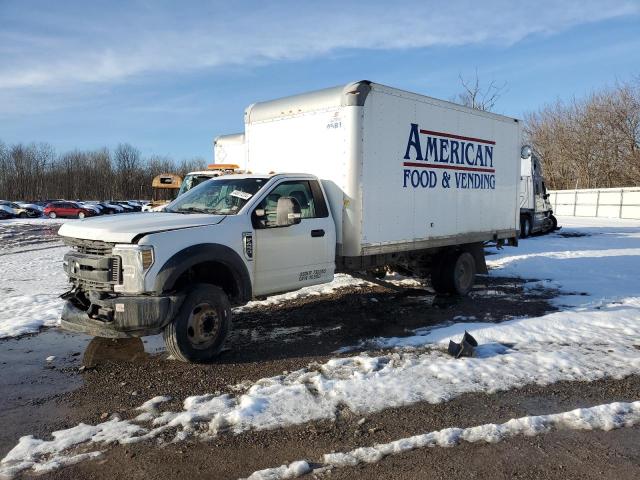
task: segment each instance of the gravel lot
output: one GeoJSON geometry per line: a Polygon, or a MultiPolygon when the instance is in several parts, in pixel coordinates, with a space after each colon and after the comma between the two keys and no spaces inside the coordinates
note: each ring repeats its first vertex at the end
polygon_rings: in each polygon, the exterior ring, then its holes
{"type": "MultiPolygon", "coordinates": [[[[136,406],[159,394],[173,397],[165,408],[179,410],[186,396],[214,393],[238,394],[238,385],[250,385],[258,380],[359,352],[358,347],[338,355],[336,351],[376,336],[408,336],[417,328],[466,321],[500,322],[521,316],[537,317],[556,310],[550,302],[557,292],[547,289],[525,290],[520,280],[490,276],[481,278],[470,296],[462,299],[436,297],[427,285],[404,286],[400,292],[373,285],[343,288],[330,294],[295,299],[260,308],[241,311],[234,316],[234,332],[218,362],[208,365],[188,365],[167,358],[159,338],[114,341],[64,333],[53,327],[35,335],[0,341],[0,457],[4,457],[25,433],[47,439],[52,431],[71,427],[79,423],[96,424],[115,414],[125,419],[137,416],[136,406]],[[51,355],[57,357],[48,363],[45,359],[51,355]]],[[[632,376],[619,380],[601,380],[590,382],[561,382],[546,386],[532,385],[504,392],[465,394],[447,402],[434,405],[422,402],[361,417],[346,408],[336,412],[336,418],[272,430],[223,433],[209,439],[171,443],[173,432],[141,443],[105,447],[103,457],[44,474],[44,478],[184,478],[221,479],[246,477],[255,471],[301,459],[319,463],[325,453],[344,451],[450,427],[463,427],[502,422],[522,416],[556,413],[618,401],[634,401],[640,398],[640,376],[632,376]]],[[[450,448],[433,447],[392,456],[370,465],[328,470],[312,476],[335,479],[346,478],[406,479],[411,478],[640,478],[640,428],[634,427],[607,432],[557,431],[540,436],[514,438],[498,444],[463,444],[450,448]]],[[[32,240],[37,228],[29,227],[29,232],[6,234],[9,239],[26,238],[24,249],[51,245],[49,236],[40,244],[32,240]]]]}

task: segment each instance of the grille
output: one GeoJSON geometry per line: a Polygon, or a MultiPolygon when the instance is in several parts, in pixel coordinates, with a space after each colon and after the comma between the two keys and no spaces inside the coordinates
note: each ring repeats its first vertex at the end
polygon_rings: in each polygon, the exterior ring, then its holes
{"type": "Polygon", "coordinates": [[[79,239],[64,237],[64,243],[80,253],[87,254],[104,256],[106,255],[110,255],[115,244],[101,241],[79,239]]]}

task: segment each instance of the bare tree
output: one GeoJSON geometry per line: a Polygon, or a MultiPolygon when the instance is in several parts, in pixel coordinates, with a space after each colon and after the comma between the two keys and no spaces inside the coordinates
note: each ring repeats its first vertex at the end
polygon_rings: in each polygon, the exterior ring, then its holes
{"type": "Polygon", "coordinates": [[[164,156],[152,156],[145,159],[136,148],[128,144],[120,144],[112,154],[107,148],[95,150],[74,150],[57,154],[49,144],[17,144],[8,146],[0,141],[0,199],[23,200],[39,200],[55,198],[97,200],[149,198],[153,177],[161,173],[177,172],[183,175],[190,171],[206,169],[206,161],[201,158],[183,160],[178,166],[172,158],[164,156]]]}
{"type": "Polygon", "coordinates": [[[459,78],[463,91],[454,97],[453,101],[471,108],[486,111],[493,111],[497,102],[505,91],[507,84],[506,82],[499,86],[493,79],[487,86],[483,87],[480,82],[477,69],[475,69],[475,79],[470,81],[466,80],[460,73],[459,78]]]}

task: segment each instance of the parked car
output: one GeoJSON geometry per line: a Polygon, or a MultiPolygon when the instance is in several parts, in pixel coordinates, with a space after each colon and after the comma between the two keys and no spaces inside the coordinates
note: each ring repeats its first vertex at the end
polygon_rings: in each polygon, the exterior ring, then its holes
{"type": "Polygon", "coordinates": [[[100,215],[103,213],[102,208],[94,204],[87,202],[76,202],[82,207],[88,209],[93,210],[95,215],[100,215]]]}
{"type": "Polygon", "coordinates": [[[16,217],[22,218],[26,218],[30,216],[27,210],[23,208],[19,205],[17,203],[4,200],[0,200],[0,205],[4,207],[4,210],[6,210],[13,214],[16,217]]]}
{"type": "Polygon", "coordinates": [[[128,213],[136,211],[132,205],[125,201],[113,201],[110,203],[117,205],[118,205],[124,209],[124,211],[128,213]]]}
{"type": "Polygon", "coordinates": [[[47,205],[44,210],[45,215],[51,218],[62,217],[75,218],[79,218],[81,219],[90,216],[95,216],[96,214],[94,210],[82,206],[75,202],[65,201],[60,202],[54,202],[47,205]]]}
{"type": "Polygon", "coordinates": [[[63,202],[66,200],[62,199],[46,199],[44,200],[36,201],[32,202],[32,203],[42,207],[43,209],[49,204],[55,202],[63,202]]]}
{"type": "Polygon", "coordinates": [[[127,204],[133,207],[134,211],[139,212],[142,210],[142,204],[134,200],[129,200],[125,202],[127,203],[127,204]]]}
{"type": "Polygon", "coordinates": [[[33,218],[42,216],[44,213],[44,207],[41,206],[34,203],[18,202],[18,205],[22,208],[26,210],[29,217],[33,218]]]}
{"type": "Polygon", "coordinates": [[[0,220],[10,219],[15,218],[15,216],[12,212],[12,209],[3,205],[0,205],[0,220]]]}
{"type": "Polygon", "coordinates": [[[100,202],[100,204],[108,210],[108,213],[121,213],[125,212],[125,208],[121,206],[114,203],[108,202],[100,202]]]}

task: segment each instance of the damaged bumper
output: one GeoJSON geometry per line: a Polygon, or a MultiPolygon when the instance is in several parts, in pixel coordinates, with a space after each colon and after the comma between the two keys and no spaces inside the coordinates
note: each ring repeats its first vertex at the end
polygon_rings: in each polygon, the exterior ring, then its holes
{"type": "Polygon", "coordinates": [[[175,316],[184,298],[183,296],[121,296],[96,300],[94,298],[85,310],[72,294],[68,294],[66,300],[61,317],[61,327],[67,330],[84,333],[95,336],[113,338],[137,337],[158,334],[175,316]]]}

